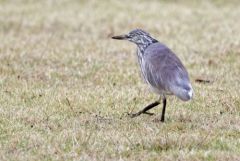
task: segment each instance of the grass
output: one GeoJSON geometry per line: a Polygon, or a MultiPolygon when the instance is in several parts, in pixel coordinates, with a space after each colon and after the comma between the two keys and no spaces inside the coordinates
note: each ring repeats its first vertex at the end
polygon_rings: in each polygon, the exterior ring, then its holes
{"type": "MultiPolygon", "coordinates": [[[[10,1],[0,0],[0,6],[0,131],[0,160],[170,160],[240,160],[240,154],[240,43],[240,26],[239,19],[240,11],[239,2],[234,0],[226,2],[221,0],[211,1],[155,1],[115,1],[111,0],[99,1],[79,1],[75,0],[41,1],[26,0],[16,1],[10,1]],[[135,28],[143,28],[174,50],[184,63],[189,72],[195,92],[194,100],[186,103],[180,101],[174,97],[169,97],[165,123],[154,121],[160,115],[150,116],[142,116],[132,120],[127,116],[126,112],[137,111],[155,100],[157,96],[151,93],[141,79],[136,61],[135,46],[126,42],[110,40],[110,36],[125,33],[135,28]],[[196,78],[210,79],[212,83],[204,84],[194,82],[196,78]]],[[[151,110],[157,114],[161,114],[161,107],[151,110]]]]}

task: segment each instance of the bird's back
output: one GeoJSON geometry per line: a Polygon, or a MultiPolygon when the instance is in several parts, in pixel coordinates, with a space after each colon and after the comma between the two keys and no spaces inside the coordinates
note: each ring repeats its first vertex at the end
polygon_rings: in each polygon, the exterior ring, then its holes
{"type": "Polygon", "coordinates": [[[173,94],[185,101],[191,99],[193,93],[188,74],[185,68],[178,57],[167,47],[163,44],[159,43],[154,43],[147,47],[143,54],[142,58],[143,59],[139,61],[142,69],[142,73],[145,80],[153,88],[160,94],[173,94]]]}

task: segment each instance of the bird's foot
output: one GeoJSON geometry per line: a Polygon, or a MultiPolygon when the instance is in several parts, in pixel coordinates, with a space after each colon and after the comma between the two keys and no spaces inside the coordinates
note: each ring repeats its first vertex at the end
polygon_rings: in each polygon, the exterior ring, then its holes
{"type": "Polygon", "coordinates": [[[151,116],[155,114],[153,113],[147,112],[143,112],[143,114],[146,114],[151,116]]]}
{"type": "Polygon", "coordinates": [[[155,114],[153,113],[147,112],[143,112],[141,111],[137,113],[129,113],[128,115],[132,118],[139,116],[142,114],[146,114],[151,116],[155,114]]]}
{"type": "Polygon", "coordinates": [[[136,117],[142,114],[138,113],[128,113],[128,115],[132,118],[136,117]]]}

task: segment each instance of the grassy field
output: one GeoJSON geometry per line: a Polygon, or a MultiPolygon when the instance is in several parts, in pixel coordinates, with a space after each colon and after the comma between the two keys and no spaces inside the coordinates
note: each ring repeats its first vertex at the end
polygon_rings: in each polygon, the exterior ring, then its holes
{"type": "Polygon", "coordinates": [[[240,160],[240,4],[237,0],[193,1],[178,0],[174,1],[143,1],[85,0],[51,0],[47,1],[21,0],[0,0],[0,160],[152,160],[163,160],[167,161],[182,160],[218,160],[222,161],[231,160],[240,160]],[[152,110],[157,115],[151,116],[143,116],[132,119],[128,117],[127,113],[132,111],[136,112],[148,104],[156,100],[158,96],[153,94],[141,78],[136,59],[136,46],[127,42],[111,40],[110,36],[126,33],[135,28],[141,28],[149,32],[157,39],[166,44],[176,52],[188,70],[195,93],[194,100],[186,103],[181,101],[174,97],[169,97],[166,115],[166,122],[162,123],[156,120],[161,112],[161,106],[152,110]],[[210,83],[198,83],[194,81],[199,78],[210,80],[210,83]]]}

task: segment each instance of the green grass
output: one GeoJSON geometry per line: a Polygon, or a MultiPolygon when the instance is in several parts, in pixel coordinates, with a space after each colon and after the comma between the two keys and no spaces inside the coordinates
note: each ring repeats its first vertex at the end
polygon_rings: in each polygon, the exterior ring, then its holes
{"type": "Polygon", "coordinates": [[[136,1],[116,1],[112,0],[98,1],[79,1],[75,0],[37,1],[30,0],[10,1],[0,0],[0,125],[0,160],[170,160],[240,160],[240,25],[239,21],[240,9],[239,1],[232,0],[227,2],[222,0],[210,1],[185,1],[181,0],[171,1],[136,1]],[[126,33],[135,28],[142,28],[174,50],[183,62],[189,72],[195,93],[193,101],[183,102],[174,97],[169,97],[165,123],[156,121],[161,111],[161,106],[152,110],[157,115],[153,116],[143,116],[133,119],[129,118],[127,113],[132,111],[136,112],[158,98],[148,88],[141,79],[136,59],[135,46],[127,42],[110,40],[111,35],[126,33]],[[210,84],[200,84],[195,82],[196,77],[212,80],[210,84]]]}

